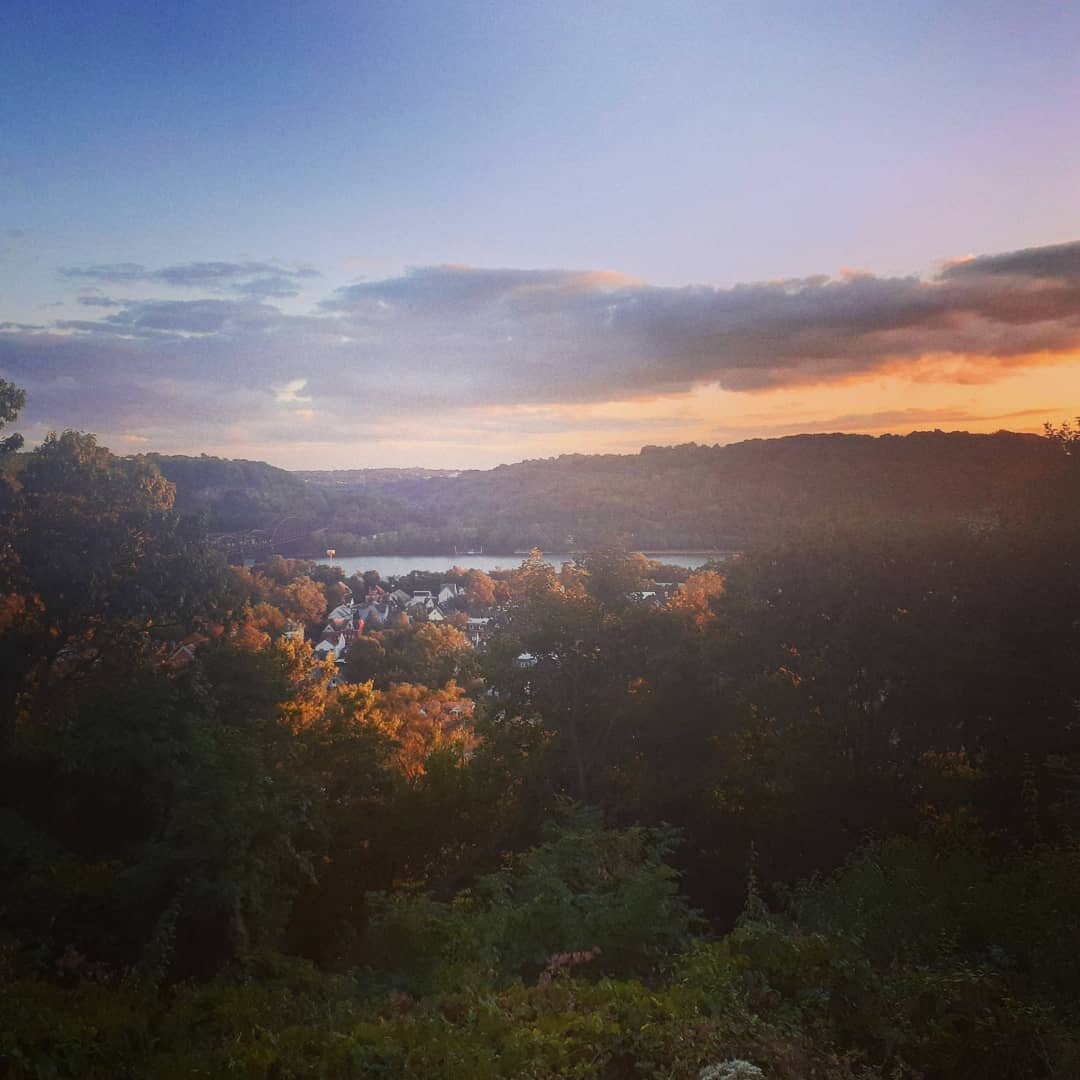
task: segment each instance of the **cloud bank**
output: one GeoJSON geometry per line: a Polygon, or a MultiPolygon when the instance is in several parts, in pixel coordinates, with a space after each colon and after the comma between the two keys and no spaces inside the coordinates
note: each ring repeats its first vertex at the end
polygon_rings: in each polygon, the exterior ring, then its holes
{"type": "Polygon", "coordinates": [[[245,296],[284,298],[299,295],[299,284],[306,279],[320,277],[319,272],[311,267],[282,265],[272,262],[248,262],[196,261],[153,269],[135,263],[101,264],[82,267],[61,267],[57,273],[67,280],[124,285],[147,283],[183,288],[198,288],[234,292],[245,296]]]}
{"type": "Polygon", "coordinates": [[[306,314],[287,313],[273,301],[294,295],[320,276],[314,269],[267,262],[191,262],[155,269],[128,263],[63,268],[60,277],[69,284],[156,287],[204,293],[194,298],[119,299],[84,288],[77,304],[102,310],[98,317],[59,320],[47,326],[9,324],[0,335],[0,374],[29,389],[32,413],[46,422],[159,437],[173,445],[249,437],[285,443],[311,437],[312,423],[324,430],[362,430],[372,417],[437,415],[478,406],[566,405],[678,394],[707,384],[742,393],[833,384],[898,371],[941,382],[981,382],[1023,366],[1068,361],[1080,354],[1080,242],[953,260],[926,277],[881,277],[861,272],[735,285],[659,287],[613,272],[431,266],[335,289],[306,314]]]}

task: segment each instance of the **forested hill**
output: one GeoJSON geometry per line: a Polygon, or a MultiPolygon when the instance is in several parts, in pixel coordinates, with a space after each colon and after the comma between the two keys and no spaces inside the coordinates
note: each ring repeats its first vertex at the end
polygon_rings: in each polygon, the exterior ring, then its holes
{"type": "Polygon", "coordinates": [[[209,513],[211,532],[276,528],[292,553],[310,553],[331,545],[341,553],[440,553],[480,545],[490,552],[507,552],[537,546],[547,550],[566,550],[618,538],[638,549],[738,547],[758,532],[789,526],[795,521],[852,509],[990,516],[1035,491],[1056,462],[1052,446],[1040,436],[1002,432],[991,435],[933,431],[902,436],[806,435],[717,446],[646,447],[635,455],[571,455],[458,473],[435,470],[361,470],[291,473],[257,462],[158,456],[152,458],[176,487],[181,510],[209,513]]]}
{"type": "Polygon", "coordinates": [[[306,527],[326,513],[326,500],[308,489],[302,480],[288,471],[257,461],[218,458],[204,454],[198,457],[149,454],[144,458],[158,467],[168,480],[175,484],[178,509],[187,514],[206,514],[211,532],[221,533],[255,529],[270,529],[287,514],[301,514],[306,527]]]}

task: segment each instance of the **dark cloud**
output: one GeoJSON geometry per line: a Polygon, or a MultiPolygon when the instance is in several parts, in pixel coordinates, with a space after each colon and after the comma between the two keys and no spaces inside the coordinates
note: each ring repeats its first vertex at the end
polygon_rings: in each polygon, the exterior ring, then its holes
{"type": "Polygon", "coordinates": [[[947,264],[941,275],[944,279],[962,280],[985,275],[995,275],[1066,280],[1080,280],[1080,242],[1065,243],[1025,249],[1001,254],[979,256],[974,258],[953,260],[947,264]]]}
{"type": "Polygon", "coordinates": [[[297,281],[320,277],[319,271],[307,266],[285,266],[270,262],[194,261],[153,269],[134,263],[104,264],[82,267],[62,267],[58,272],[66,279],[107,282],[115,284],[147,282],[185,288],[229,289],[253,295],[281,296],[297,294],[297,281]],[[281,292],[290,282],[293,292],[281,292]],[[276,288],[276,292],[264,291],[276,288]]]}
{"type": "Polygon", "coordinates": [[[261,275],[269,275],[281,280],[319,277],[318,271],[305,267],[282,267],[272,263],[260,262],[231,263],[227,262],[192,262],[164,268],[151,272],[149,280],[177,286],[192,287],[212,286],[225,284],[232,285],[242,278],[250,278],[261,275]]]}
{"type": "MultiPolygon", "coordinates": [[[[355,432],[368,415],[430,416],[461,406],[578,403],[682,392],[703,383],[744,391],[834,382],[902,368],[926,380],[989,380],[1010,367],[1056,360],[1080,350],[1080,269],[1074,266],[1080,243],[995,255],[947,265],[936,277],[879,277],[866,273],[762,282],[719,288],[711,286],[657,287],[611,272],[430,267],[338,289],[310,315],[289,315],[269,301],[291,294],[312,271],[266,263],[189,263],[152,271],[133,264],[106,265],[68,272],[80,280],[201,285],[215,295],[186,300],[151,299],[117,302],[95,292],[79,298],[88,307],[113,307],[98,319],[66,320],[50,328],[9,325],[0,337],[0,375],[38,381],[52,408],[71,407],[80,418],[98,406],[102,419],[87,426],[120,431],[118,415],[176,426],[184,416],[169,401],[187,402],[201,412],[188,423],[263,424],[278,439],[290,439],[311,414],[331,430],[355,432]],[[274,390],[300,380],[304,390],[292,399],[274,390]]],[[[919,422],[897,415],[896,424],[919,422]]]]}
{"type": "Polygon", "coordinates": [[[236,284],[231,288],[234,292],[252,298],[275,299],[288,298],[298,296],[300,291],[294,278],[281,275],[272,275],[254,279],[236,284]]]}
{"type": "Polygon", "coordinates": [[[125,302],[103,295],[95,293],[87,293],[78,297],[77,302],[82,306],[109,308],[123,307],[125,302]]]}
{"type": "Polygon", "coordinates": [[[210,299],[187,301],[150,300],[127,305],[122,311],[105,317],[102,322],[122,332],[128,330],[148,330],[184,334],[213,334],[227,330],[255,329],[276,322],[281,315],[276,308],[256,303],[210,299]]]}
{"type": "Polygon", "coordinates": [[[949,357],[971,362],[965,377],[1080,346],[1080,280],[1038,275],[1036,253],[1018,253],[1014,262],[1030,268],[1025,278],[978,274],[960,279],[949,270],[935,279],[875,277],[869,274],[774,281],[720,288],[705,286],[657,288],[611,275],[556,271],[482,270],[453,267],[423,268],[388,281],[363,282],[340,290],[322,305],[362,340],[369,334],[404,364],[419,355],[438,355],[446,373],[460,367],[475,372],[473,393],[508,400],[560,401],[676,391],[710,381],[732,390],[760,390],[778,386],[836,381],[889,367],[949,357]]]}
{"type": "Polygon", "coordinates": [[[64,267],[59,270],[60,275],[65,278],[120,283],[147,280],[148,271],[143,265],[132,263],[118,263],[116,264],[102,264],[83,268],[73,267],[64,267]]]}

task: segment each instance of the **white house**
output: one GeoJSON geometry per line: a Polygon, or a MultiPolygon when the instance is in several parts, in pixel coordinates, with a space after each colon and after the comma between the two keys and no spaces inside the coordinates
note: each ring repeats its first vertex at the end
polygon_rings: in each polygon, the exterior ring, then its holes
{"type": "Polygon", "coordinates": [[[346,647],[346,640],[344,634],[336,633],[327,633],[323,638],[314,648],[314,652],[319,659],[325,659],[328,655],[332,655],[335,661],[341,657],[346,647]]]}
{"type": "Polygon", "coordinates": [[[448,583],[442,585],[439,591],[437,599],[439,604],[445,604],[450,602],[455,599],[465,591],[455,583],[448,583]]]}

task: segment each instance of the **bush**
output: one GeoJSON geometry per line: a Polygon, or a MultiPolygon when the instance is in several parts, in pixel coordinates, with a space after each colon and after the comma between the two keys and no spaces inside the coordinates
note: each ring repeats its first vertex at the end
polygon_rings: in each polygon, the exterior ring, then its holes
{"type": "Polygon", "coordinates": [[[970,963],[1028,987],[1063,1010],[1072,1008],[1080,980],[1080,956],[1061,944],[1080,937],[1080,849],[1074,846],[1043,847],[1006,859],[995,859],[974,849],[899,837],[858,849],[838,872],[823,880],[814,879],[786,892],[788,916],[804,931],[842,936],[855,942],[876,966],[900,963],[949,969],[970,963]]]}
{"type": "Polygon", "coordinates": [[[597,957],[595,968],[623,976],[651,974],[688,945],[693,914],[677,889],[677,873],[663,861],[676,844],[672,831],[640,828],[604,829],[597,813],[577,807],[566,810],[548,832],[548,839],[497,873],[481,878],[475,890],[445,904],[420,893],[373,897],[368,943],[370,963],[398,988],[425,993],[506,980],[512,976],[535,979],[557,954],[592,953],[597,957]]]}

